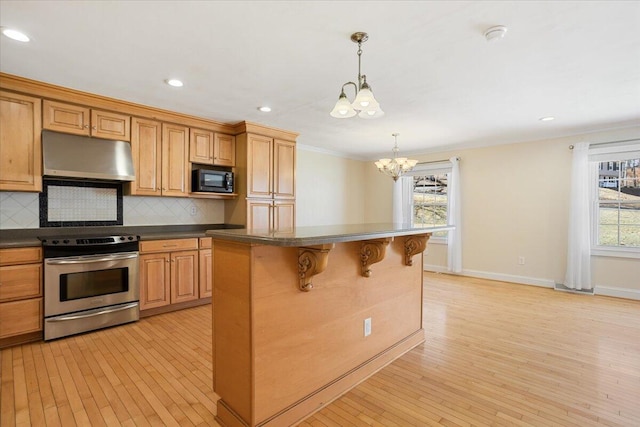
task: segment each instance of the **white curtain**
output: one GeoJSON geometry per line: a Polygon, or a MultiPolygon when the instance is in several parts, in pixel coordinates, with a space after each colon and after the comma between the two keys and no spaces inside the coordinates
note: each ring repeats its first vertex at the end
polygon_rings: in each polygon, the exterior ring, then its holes
{"type": "Polygon", "coordinates": [[[567,265],[564,284],[567,288],[579,290],[584,289],[592,289],[591,278],[591,258],[590,254],[591,240],[591,213],[593,204],[591,198],[596,183],[593,178],[594,168],[597,167],[597,162],[590,166],[589,159],[589,143],[579,143],[574,146],[573,152],[571,182],[570,208],[569,213],[567,265]]]}
{"type": "Polygon", "coordinates": [[[453,225],[457,228],[448,232],[448,271],[458,273],[462,272],[462,234],[461,211],[460,177],[459,158],[453,156],[450,160],[452,165],[452,169],[449,176],[448,191],[448,225],[453,225]]]}
{"type": "Polygon", "coordinates": [[[393,222],[395,223],[412,224],[413,214],[412,216],[413,206],[413,176],[403,176],[393,183],[393,222]]]}

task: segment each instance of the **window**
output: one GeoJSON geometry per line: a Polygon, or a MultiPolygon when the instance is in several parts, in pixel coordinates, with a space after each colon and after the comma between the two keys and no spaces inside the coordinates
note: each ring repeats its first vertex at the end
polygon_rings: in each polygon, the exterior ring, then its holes
{"type": "MultiPolygon", "coordinates": [[[[425,227],[442,226],[447,225],[448,211],[448,173],[441,173],[429,175],[413,175],[413,225],[416,227],[425,227]]],[[[432,237],[446,237],[447,231],[434,233],[432,237]]]]}
{"type": "Polygon", "coordinates": [[[640,248],[640,158],[630,158],[630,159],[611,161],[603,161],[599,163],[598,172],[598,198],[596,242],[598,246],[617,247],[629,247],[640,248]]]}
{"type": "MultiPolygon", "coordinates": [[[[407,175],[411,175],[405,178],[407,186],[405,190],[410,194],[405,193],[410,203],[411,224],[415,227],[425,227],[444,226],[450,223],[451,219],[449,219],[450,202],[449,198],[450,190],[449,186],[452,168],[452,163],[447,161],[419,164],[407,175]]],[[[447,240],[447,231],[433,233],[432,240],[447,240]]]]}

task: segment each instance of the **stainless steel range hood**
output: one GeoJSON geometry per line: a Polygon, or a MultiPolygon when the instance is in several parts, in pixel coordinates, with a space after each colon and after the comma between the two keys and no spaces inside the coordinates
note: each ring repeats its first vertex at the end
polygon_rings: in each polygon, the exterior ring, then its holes
{"type": "Polygon", "coordinates": [[[60,133],[44,130],[42,134],[44,176],[63,178],[77,178],[97,180],[122,181],[135,181],[135,173],[133,165],[131,147],[128,142],[122,141],[101,139],[60,133]]]}

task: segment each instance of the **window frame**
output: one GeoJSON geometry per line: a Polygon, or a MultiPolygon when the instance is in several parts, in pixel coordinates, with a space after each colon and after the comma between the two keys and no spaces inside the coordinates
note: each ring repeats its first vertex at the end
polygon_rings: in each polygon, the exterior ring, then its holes
{"type": "Polygon", "coordinates": [[[603,162],[615,162],[624,160],[640,158],[640,140],[629,140],[627,141],[597,146],[589,149],[589,162],[597,164],[592,169],[594,172],[590,179],[593,185],[591,229],[591,255],[594,256],[628,258],[633,258],[640,259],[640,247],[609,246],[599,244],[598,240],[599,236],[600,220],[599,172],[599,164],[603,162]]]}

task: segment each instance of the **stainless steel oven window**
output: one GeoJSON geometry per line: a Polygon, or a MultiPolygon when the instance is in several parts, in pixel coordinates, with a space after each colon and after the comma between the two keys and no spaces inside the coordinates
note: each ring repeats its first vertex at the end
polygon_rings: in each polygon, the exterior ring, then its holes
{"type": "Polygon", "coordinates": [[[128,292],[129,288],[129,270],[126,266],[121,268],[92,271],[68,273],[60,275],[60,302],[122,292],[128,292]]]}

